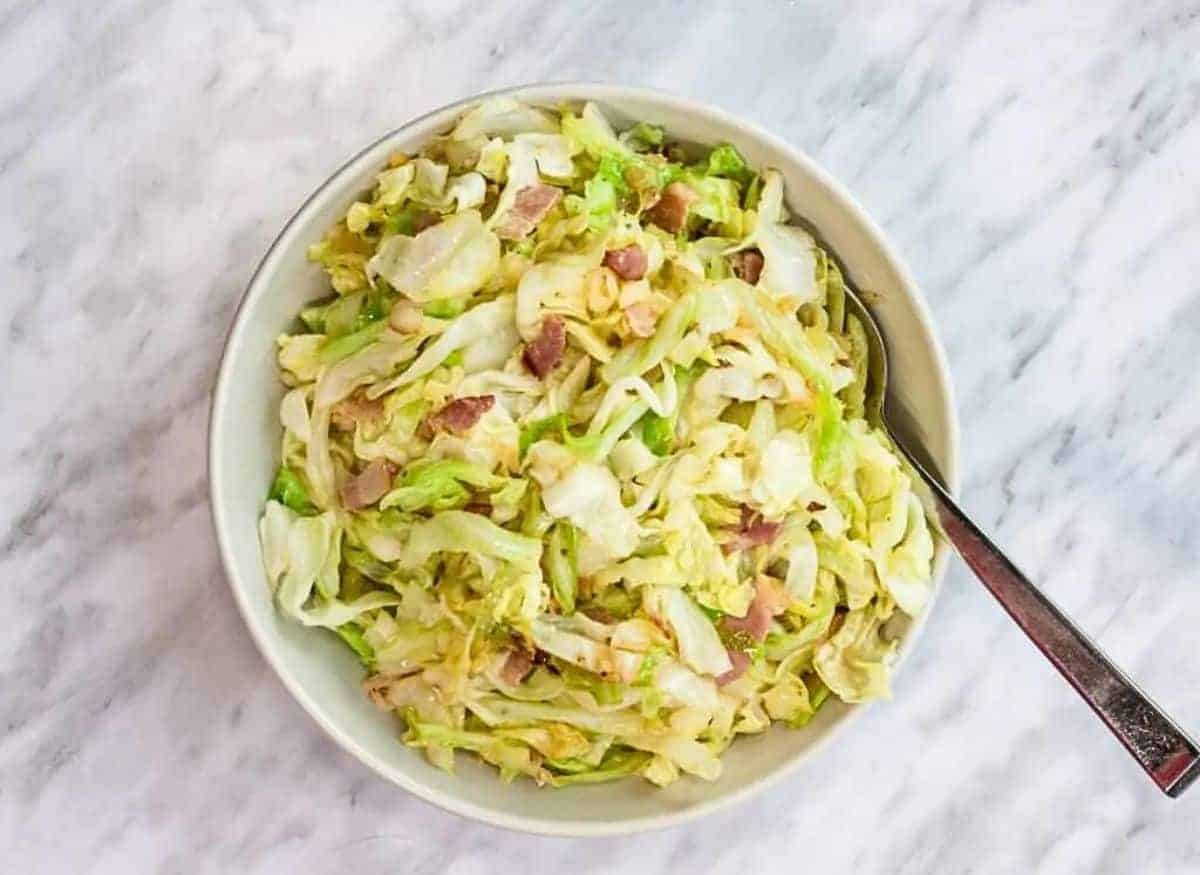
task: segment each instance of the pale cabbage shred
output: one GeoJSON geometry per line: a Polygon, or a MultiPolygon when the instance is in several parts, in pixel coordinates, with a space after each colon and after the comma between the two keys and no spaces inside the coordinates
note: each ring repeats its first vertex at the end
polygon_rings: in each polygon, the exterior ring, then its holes
{"type": "Polygon", "coordinates": [[[325,267],[337,296],[304,312],[305,331],[279,338],[279,359],[284,383],[282,465],[259,527],[265,564],[281,610],[301,623],[336,629],[368,668],[368,694],[406,722],[405,740],[448,771],[461,748],[496,766],[506,781],[520,774],[554,787],[636,775],[664,786],[684,773],[711,780],[721,773],[720,755],[737,734],[762,732],[774,721],[802,727],[830,694],[852,703],[888,695],[888,665],[895,649],[882,627],[897,612],[917,614],[929,593],[933,544],[924,511],[886,438],[862,419],[866,360],[861,326],[845,314],[839,270],[804,231],[787,224],[780,173],[755,174],[730,146],[683,167],[647,150],[663,132],[645,124],[617,136],[594,105],[548,112],[503,97],[480,104],[419,156],[395,156],[374,187],[309,255],[325,267]],[[522,187],[542,182],[561,187],[564,197],[528,239],[502,242],[494,231],[522,187]],[[543,381],[525,369],[521,353],[549,314],[565,319],[569,341],[564,362],[543,381]],[[341,506],[338,486],[375,459],[394,465],[393,487],[375,506],[353,511],[341,506]],[[456,397],[493,395],[495,405],[465,434],[421,430],[421,419],[456,397]],[[683,233],[666,233],[644,215],[662,187],[677,179],[699,194],[683,233]],[[720,618],[745,616],[759,585],[775,588],[785,603],[764,641],[729,630],[720,618]],[[722,550],[748,511],[782,525],[772,542],[735,553],[722,550]],[[626,282],[601,265],[605,250],[641,246],[649,265],[644,279],[626,282]],[[755,287],[731,276],[730,256],[751,247],[765,255],[765,268],[755,287]],[[337,405],[350,396],[382,403],[380,414],[331,430],[337,405]],[[516,649],[539,656],[518,684],[502,669],[516,649]],[[636,337],[628,313],[635,306],[655,319],[651,337],[636,337]],[[718,683],[740,649],[750,663],[739,679],[718,683]],[[414,221],[432,214],[441,222],[414,234],[414,221]]]}

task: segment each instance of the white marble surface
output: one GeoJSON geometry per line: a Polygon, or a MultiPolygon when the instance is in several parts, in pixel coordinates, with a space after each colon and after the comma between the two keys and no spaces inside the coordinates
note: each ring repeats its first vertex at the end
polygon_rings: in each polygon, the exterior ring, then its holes
{"type": "Polygon", "coordinates": [[[964,428],[965,502],[1030,571],[1187,725],[1200,728],[1199,423],[1200,291],[1200,7],[1191,2],[1090,2],[758,3],[750,14],[722,4],[540,3],[321,4],[7,3],[0,17],[0,278],[0,412],[0,566],[5,604],[0,646],[0,856],[9,872],[384,871],[431,872],[1180,872],[1200,870],[1200,789],[1177,803],[1163,800],[961,567],[954,567],[921,646],[898,680],[896,702],[875,708],[818,761],[756,801],[692,826],[629,840],[572,842],[508,834],[457,819],[407,797],[335,747],[291,700],[249,641],[221,574],[208,518],[204,455],[208,394],[223,336],[243,286],[282,221],[352,151],[415,114],[476,91],[534,79],[594,78],[657,86],[732,109],[792,139],[850,185],[906,253],[929,298],[953,365],[964,428]]]}

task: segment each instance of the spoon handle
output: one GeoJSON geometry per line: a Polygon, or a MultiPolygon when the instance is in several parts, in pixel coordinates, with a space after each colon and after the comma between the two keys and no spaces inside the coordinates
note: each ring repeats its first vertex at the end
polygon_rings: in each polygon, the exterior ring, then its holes
{"type": "Polygon", "coordinates": [[[973,571],[1014,620],[1102,720],[1157,785],[1168,797],[1177,798],[1200,774],[1200,755],[1196,744],[1057,607],[979,530],[930,473],[899,440],[895,441],[932,490],[938,518],[945,535],[973,571]]]}

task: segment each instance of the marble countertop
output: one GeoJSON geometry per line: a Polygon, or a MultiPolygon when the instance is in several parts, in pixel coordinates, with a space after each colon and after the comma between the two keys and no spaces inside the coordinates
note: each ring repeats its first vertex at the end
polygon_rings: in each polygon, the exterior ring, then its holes
{"type": "Polygon", "coordinates": [[[244,630],[219,566],[207,509],[205,430],[216,363],[238,296],[287,215],[352,151],[408,118],[476,91],[532,80],[583,78],[651,85],[728,108],[792,140],[852,187],[906,255],[929,300],[953,365],[963,427],[965,505],[1184,725],[1200,729],[1200,537],[1200,278],[1200,6],[1179,2],[1008,3],[758,3],[749,14],[724,4],[534,3],[284,4],[8,3],[0,14],[0,194],[3,366],[0,370],[0,566],[6,603],[0,646],[0,853],[9,872],[398,871],[417,873],[568,872],[1179,872],[1200,870],[1200,790],[1174,803],[1159,794],[960,565],[953,567],[920,647],[898,677],[895,702],[869,710],[824,756],[753,802],[690,826],[628,840],[564,841],[509,834],[448,816],[388,785],[328,740],[275,679],[244,630]]]}

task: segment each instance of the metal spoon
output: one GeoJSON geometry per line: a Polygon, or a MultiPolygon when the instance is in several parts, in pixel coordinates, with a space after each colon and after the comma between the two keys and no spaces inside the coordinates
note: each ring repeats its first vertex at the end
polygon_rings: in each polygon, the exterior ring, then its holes
{"type": "Polygon", "coordinates": [[[887,391],[888,364],[886,343],[877,322],[856,294],[847,287],[847,311],[856,314],[866,330],[870,365],[867,419],[884,427],[903,455],[928,486],[941,532],[1023,631],[1076,690],[1163,792],[1174,799],[1200,776],[1200,753],[1196,744],[1058,608],[979,529],[957,505],[933,473],[936,469],[919,442],[912,439],[914,422],[894,394],[887,391]]]}

